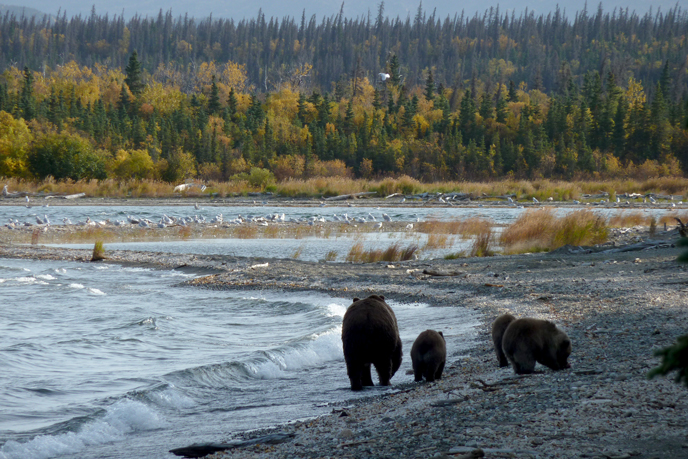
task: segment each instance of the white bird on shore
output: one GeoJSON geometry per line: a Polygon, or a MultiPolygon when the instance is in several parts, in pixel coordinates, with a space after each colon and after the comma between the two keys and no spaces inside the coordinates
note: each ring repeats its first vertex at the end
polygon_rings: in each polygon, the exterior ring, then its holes
{"type": "Polygon", "coordinates": [[[30,206],[29,202],[30,204],[30,200],[28,196],[25,196],[26,207],[29,207],[30,206]]]}
{"type": "Polygon", "coordinates": [[[392,220],[392,218],[390,217],[385,213],[382,214],[384,220],[388,222],[391,222],[392,220]]]}
{"type": "Polygon", "coordinates": [[[42,220],[39,216],[36,216],[36,220],[37,224],[41,225],[45,223],[42,220]]]}
{"type": "Polygon", "coordinates": [[[509,203],[513,203],[513,199],[511,197],[507,197],[509,203]]]}
{"type": "Polygon", "coordinates": [[[532,199],[534,203],[539,203],[539,199],[538,201],[536,197],[533,197],[532,199]]]}
{"type": "Polygon", "coordinates": [[[43,220],[46,225],[50,226],[50,222],[48,216],[44,214],[44,218],[43,220]]]}
{"type": "Polygon", "coordinates": [[[198,203],[195,203],[194,207],[196,210],[200,209],[200,205],[199,207],[198,203]]]}
{"type": "Polygon", "coordinates": [[[375,229],[379,230],[381,229],[383,225],[382,222],[378,222],[374,227],[375,229]]]}
{"type": "Polygon", "coordinates": [[[406,225],[406,230],[411,230],[413,229],[413,225],[414,224],[410,223],[406,225]]]}

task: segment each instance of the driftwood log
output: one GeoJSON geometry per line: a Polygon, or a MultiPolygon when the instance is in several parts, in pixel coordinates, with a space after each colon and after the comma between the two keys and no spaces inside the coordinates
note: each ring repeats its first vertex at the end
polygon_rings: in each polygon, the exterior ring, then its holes
{"type": "Polygon", "coordinates": [[[342,195],[326,198],[323,200],[328,201],[335,201],[351,199],[355,199],[361,197],[376,195],[378,193],[376,192],[360,192],[358,193],[348,194],[342,195]]]}
{"type": "Polygon", "coordinates": [[[171,453],[177,456],[192,458],[200,458],[217,452],[261,444],[269,445],[283,443],[288,441],[296,436],[292,433],[278,433],[247,440],[222,443],[193,444],[189,446],[170,450],[171,453]]]}

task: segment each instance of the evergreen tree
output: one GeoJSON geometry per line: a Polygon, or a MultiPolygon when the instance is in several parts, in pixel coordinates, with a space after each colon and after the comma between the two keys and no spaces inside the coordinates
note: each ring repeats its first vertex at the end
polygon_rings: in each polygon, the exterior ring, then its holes
{"type": "Polygon", "coordinates": [[[435,96],[435,83],[434,83],[432,70],[429,70],[428,76],[426,80],[425,90],[424,95],[427,101],[433,101],[435,96]]]}
{"type": "Polygon", "coordinates": [[[125,70],[126,77],[124,81],[133,95],[138,97],[144,89],[144,85],[142,79],[142,74],[141,65],[138,59],[137,51],[135,49],[131,55],[127,66],[125,70]]]}
{"type": "Polygon", "coordinates": [[[517,96],[515,83],[511,80],[510,79],[508,88],[507,101],[510,102],[516,102],[517,100],[517,96]]]}
{"type": "Polygon", "coordinates": [[[395,86],[399,86],[401,82],[400,66],[397,55],[393,54],[390,61],[389,66],[389,73],[390,75],[389,82],[395,86]]]}
{"type": "Polygon", "coordinates": [[[306,106],[307,100],[305,95],[302,91],[299,95],[297,110],[297,117],[300,122],[302,126],[306,124],[306,106]]]}
{"type": "Polygon", "coordinates": [[[237,116],[238,115],[237,110],[237,105],[238,103],[233,86],[230,90],[228,97],[228,113],[230,120],[236,122],[237,116]]]}
{"type": "Polygon", "coordinates": [[[215,75],[212,76],[210,92],[208,98],[208,104],[207,110],[210,115],[215,115],[219,114],[222,107],[221,106],[219,95],[219,90],[216,83],[216,79],[215,75]]]}
{"type": "Polygon", "coordinates": [[[24,79],[18,106],[19,110],[19,115],[26,120],[32,120],[36,115],[36,100],[33,91],[33,76],[28,67],[24,67],[23,77],[24,79]]]}
{"type": "Polygon", "coordinates": [[[485,120],[489,119],[493,117],[493,108],[492,99],[486,91],[481,97],[481,101],[479,111],[480,116],[485,120]]]}

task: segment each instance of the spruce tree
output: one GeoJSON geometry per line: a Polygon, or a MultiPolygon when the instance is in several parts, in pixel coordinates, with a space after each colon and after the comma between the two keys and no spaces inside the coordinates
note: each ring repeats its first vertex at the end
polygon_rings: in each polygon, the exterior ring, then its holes
{"type": "Polygon", "coordinates": [[[425,90],[424,95],[426,99],[426,100],[430,101],[434,100],[435,94],[435,83],[434,83],[432,70],[430,70],[428,74],[428,78],[426,80],[425,90]]]}
{"type": "Polygon", "coordinates": [[[216,83],[216,78],[214,74],[212,77],[210,92],[208,98],[208,105],[207,110],[210,115],[215,115],[219,114],[222,107],[221,106],[219,95],[219,90],[216,83]]]}
{"type": "Polygon", "coordinates": [[[28,67],[24,67],[24,82],[22,87],[18,106],[19,110],[19,115],[23,117],[26,120],[32,120],[36,115],[36,102],[33,90],[33,76],[28,67]]]}
{"type": "Polygon", "coordinates": [[[510,79],[509,84],[507,98],[508,103],[509,102],[516,102],[517,98],[516,88],[515,84],[512,79],[511,81],[510,79]]]}
{"type": "Polygon", "coordinates": [[[129,89],[134,96],[139,96],[144,89],[144,85],[142,79],[142,74],[141,65],[138,59],[137,51],[135,49],[131,55],[127,66],[125,69],[126,77],[124,81],[127,85],[129,89]]]}
{"type": "Polygon", "coordinates": [[[230,90],[228,98],[228,113],[231,120],[235,123],[237,116],[237,106],[238,102],[234,90],[233,86],[230,90]]]}

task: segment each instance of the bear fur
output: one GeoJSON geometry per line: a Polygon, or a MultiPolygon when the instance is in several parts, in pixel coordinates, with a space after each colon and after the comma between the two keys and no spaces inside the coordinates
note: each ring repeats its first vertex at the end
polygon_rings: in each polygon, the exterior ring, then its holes
{"type": "Polygon", "coordinates": [[[415,381],[419,382],[425,377],[426,381],[431,382],[441,378],[446,359],[446,344],[442,331],[438,332],[433,330],[427,330],[420,333],[413,345],[411,351],[411,357],[415,381]]]}
{"type": "Polygon", "coordinates": [[[384,301],[384,296],[378,295],[372,295],[364,299],[355,298],[352,304],[348,308],[343,319],[342,335],[343,349],[348,374],[352,390],[362,390],[364,386],[374,386],[371,375],[371,364],[375,366],[381,386],[386,386],[390,384],[390,380],[399,368],[402,360],[402,343],[399,336],[397,321],[394,312],[384,301]]]}
{"type": "Polygon", "coordinates": [[[502,348],[502,340],[505,331],[509,324],[517,318],[510,314],[502,314],[492,323],[492,337],[496,354],[497,356],[500,367],[505,367],[509,365],[507,358],[502,348]]]}
{"type": "Polygon", "coordinates": [[[521,318],[511,322],[506,329],[502,341],[502,348],[507,358],[511,363],[516,374],[528,374],[533,372],[537,361],[555,371],[571,367],[567,361],[571,351],[571,342],[568,336],[553,323],[549,321],[530,318],[521,318]]]}

